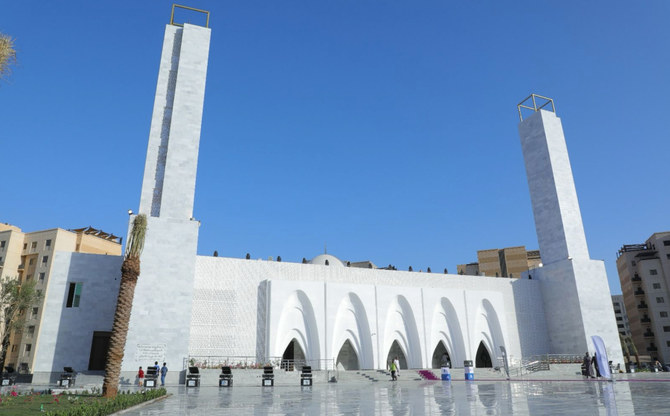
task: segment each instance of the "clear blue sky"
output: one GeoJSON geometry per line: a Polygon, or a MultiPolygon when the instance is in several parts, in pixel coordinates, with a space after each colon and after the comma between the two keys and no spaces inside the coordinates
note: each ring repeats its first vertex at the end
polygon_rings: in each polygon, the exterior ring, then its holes
{"type": "MultiPolygon", "coordinates": [[[[475,1],[189,1],[189,5],[211,10],[212,35],[194,216],[201,221],[199,252],[210,256],[215,249],[222,256],[264,258],[280,255],[288,262],[320,254],[327,242],[328,252],[348,261],[370,259],[378,265],[455,272],[456,264],[475,261],[477,249],[522,245],[535,250],[537,242],[517,129],[516,103],[532,92],[553,97],[565,131],[591,255],[606,262],[612,293],[620,293],[614,255],[622,244],[643,242],[652,232],[669,230],[670,75],[670,1],[591,1],[475,1]]],[[[128,209],[137,210],[164,26],[169,21],[171,1],[2,1],[0,31],[15,37],[19,62],[9,82],[0,85],[0,155],[2,163],[0,219],[30,231],[54,227],[75,228],[89,225],[125,236],[128,209]]]]}

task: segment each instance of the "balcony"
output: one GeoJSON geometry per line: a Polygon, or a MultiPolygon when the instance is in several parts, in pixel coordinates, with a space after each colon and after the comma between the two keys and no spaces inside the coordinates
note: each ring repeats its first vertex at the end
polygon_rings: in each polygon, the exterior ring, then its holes
{"type": "Polygon", "coordinates": [[[643,334],[643,336],[646,338],[652,338],[654,337],[654,333],[650,331],[648,331],[643,334]]]}
{"type": "Polygon", "coordinates": [[[635,292],[634,290],[634,295],[639,296],[644,295],[645,293],[645,292],[642,288],[638,288],[635,292]]]}
{"type": "Polygon", "coordinates": [[[654,352],[658,351],[657,347],[656,346],[652,344],[653,345],[651,345],[645,349],[649,352],[654,352]]]}
{"type": "Polygon", "coordinates": [[[637,305],[638,310],[639,309],[648,309],[648,305],[644,302],[643,302],[637,305]]]}
{"type": "Polygon", "coordinates": [[[638,282],[640,282],[642,280],[640,276],[638,275],[640,274],[635,273],[633,277],[632,276],[631,281],[638,282]]]}
{"type": "Polygon", "coordinates": [[[20,264],[18,267],[18,271],[23,271],[25,268],[25,264],[20,264]]]}
{"type": "Polygon", "coordinates": [[[641,318],[640,321],[641,323],[645,323],[649,324],[651,323],[651,319],[650,318],[645,316],[646,317],[641,318]]]}

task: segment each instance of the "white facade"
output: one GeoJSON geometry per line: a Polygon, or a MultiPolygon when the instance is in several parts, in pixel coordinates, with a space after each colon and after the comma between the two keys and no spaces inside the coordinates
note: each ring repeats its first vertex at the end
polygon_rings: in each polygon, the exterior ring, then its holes
{"type": "MultiPolygon", "coordinates": [[[[122,369],[124,382],[130,382],[138,367],[165,361],[172,370],[186,368],[187,360],[250,359],[265,363],[289,352],[319,368],[328,368],[338,361],[346,368],[386,368],[390,356],[401,355],[401,367],[422,368],[434,366],[435,354],[446,351],[455,367],[486,354],[495,366],[502,346],[512,359],[547,353],[580,354],[592,349],[590,335],[602,335],[614,364],[623,362],[603,263],[589,259],[580,212],[560,120],[552,113],[537,111],[519,126],[540,248],[545,264],[522,279],[512,279],[421,273],[347,267],[334,256],[320,255],[307,264],[196,256],[199,223],[191,219],[209,45],[209,29],[187,25],[166,28],[139,212],[148,215],[148,226],[122,369]]],[[[64,285],[50,287],[49,313],[54,313],[53,330],[41,334],[41,341],[50,346],[40,356],[39,369],[57,371],[63,362],[84,366],[86,339],[78,346],[56,342],[76,324],[79,335],[111,327],[109,303],[115,303],[117,270],[100,271],[100,309],[95,318],[60,320],[64,285]]],[[[79,278],[96,261],[78,263],[59,257],[59,283],[79,278]]],[[[108,265],[121,266],[119,256],[108,265]]],[[[180,374],[171,370],[170,379],[180,374]]]]}
{"type": "Polygon", "coordinates": [[[495,364],[502,345],[515,358],[547,352],[548,347],[539,283],[533,280],[509,279],[351,268],[330,261],[330,266],[214,257],[197,257],[195,288],[190,335],[189,355],[200,357],[281,357],[291,341],[296,339],[308,361],[313,360],[315,366],[324,367],[335,359],[348,339],[356,353],[359,368],[385,368],[388,354],[394,341],[398,343],[411,368],[431,367],[431,358],[438,343],[442,342],[455,366],[461,366],[463,361],[475,357],[479,344],[483,343],[495,364]]]}
{"type": "Polygon", "coordinates": [[[598,335],[604,340],[610,359],[617,363],[624,363],[617,330],[604,263],[600,261],[590,260],[566,144],[560,119],[552,112],[539,109],[518,125],[540,250],[544,266],[530,271],[523,276],[531,275],[542,282],[542,296],[545,302],[546,318],[552,353],[567,354],[591,350],[591,336],[598,335]]]}

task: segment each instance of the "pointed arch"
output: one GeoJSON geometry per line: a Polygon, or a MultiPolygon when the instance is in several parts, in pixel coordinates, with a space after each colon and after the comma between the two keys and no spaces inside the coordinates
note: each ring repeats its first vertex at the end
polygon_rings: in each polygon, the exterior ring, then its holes
{"type": "Polygon", "coordinates": [[[335,317],[335,321],[333,326],[331,351],[338,352],[346,341],[348,340],[358,359],[360,369],[370,369],[374,367],[373,349],[370,328],[365,307],[359,296],[350,291],[340,302],[335,317]]]}
{"type": "Polygon", "coordinates": [[[431,330],[430,345],[437,345],[438,342],[443,342],[445,347],[448,352],[451,359],[452,363],[462,363],[467,357],[464,339],[464,335],[462,331],[460,321],[456,310],[450,300],[446,297],[442,297],[439,302],[435,305],[431,325],[431,330]]]}
{"type": "Polygon", "coordinates": [[[320,349],[319,342],[318,329],[312,305],[307,295],[302,290],[298,290],[291,293],[287,298],[278,321],[277,336],[272,355],[275,356],[282,356],[286,350],[287,346],[293,342],[304,352],[305,360],[317,370],[319,367],[320,349]]]}
{"type": "Polygon", "coordinates": [[[336,367],[338,368],[342,367],[345,370],[359,370],[360,368],[358,356],[349,338],[343,344],[339,351],[337,355],[336,362],[336,367]]]}
{"type": "Polygon", "coordinates": [[[480,368],[489,368],[493,367],[492,363],[491,352],[487,347],[483,341],[479,345],[475,357],[475,367],[480,368]]]}
{"type": "Polygon", "coordinates": [[[399,369],[407,369],[409,368],[406,356],[406,352],[402,348],[396,339],[392,344],[388,352],[386,359],[387,366],[393,359],[397,358],[399,362],[399,369]]]}
{"type": "Polygon", "coordinates": [[[498,365],[498,355],[500,350],[500,346],[505,346],[505,341],[499,319],[496,311],[491,302],[487,299],[483,299],[478,309],[475,326],[475,343],[472,347],[476,346],[477,350],[473,352],[476,357],[481,351],[482,346],[487,352],[493,365],[498,365]]]}
{"type": "Polygon", "coordinates": [[[444,366],[450,366],[451,360],[451,356],[449,353],[443,340],[440,340],[433,351],[431,362],[431,368],[440,368],[444,366]]]}
{"type": "MultiPolygon", "coordinates": [[[[423,368],[420,344],[417,327],[412,308],[406,298],[398,294],[390,304],[387,310],[384,333],[383,351],[390,351],[394,343],[398,343],[398,348],[402,351],[406,358],[407,362],[407,368],[423,368]]],[[[384,367],[387,363],[380,363],[380,367],[384,367]]]]}

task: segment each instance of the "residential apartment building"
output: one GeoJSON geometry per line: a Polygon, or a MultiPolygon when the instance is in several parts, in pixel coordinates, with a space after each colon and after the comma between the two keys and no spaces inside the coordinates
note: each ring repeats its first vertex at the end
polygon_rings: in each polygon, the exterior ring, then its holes
{"type": "Polygon", "coordinates": [[[624,337],[629,337],[631,336],[629,320],[627,314],[625,307],[623,295],[612,295],[612,300],[614,312],[618,330],[620,335],[624,337]]]}
{"type": "MultiPolygon", "coordinates": [[[[15,331],[10,336],[10,343],[5,360],[5,365],[10,365],[27,373],[31,368],[38,342],[37,336],[42,318],[43,304],[48,287],[50,270],[54,256],[57,251],[103,254],[119,256],[121,252],[121,238],[90,227],[67,231],[61,228],[25,233],[19,228],[8,224],[0,224],[0,278],[4,280],[17,278],[22,283],[35,280],[37,292],[42,298],[27,311],[26,323],[23,331],[15,331]]],[[[67,303],[71,306],[76,306],[83,287],[72,282],[68,295],[67,303]]]]}
{"type": "Polygon", "coordinates": [[[617,267],[622,289],[625,308],[629,319],[631,336],[640,354],[649,354],[652,359],[657,358],[664,363],[670,363],[670,232],[659,232],[652,235],[645,243],[622,246],[617,255],[617,267]]]}
{"type": "Polygon", "coordinates": [[[518,246],[499,249],[480,250],[477,252],[478,262],[458,265],[457,268],[458,274],[465,275],[479,275],[495,277],[519,278],[523,272],[541,265],[541,260],[539,250],[527,251],[525,246],[518,246]]]}

